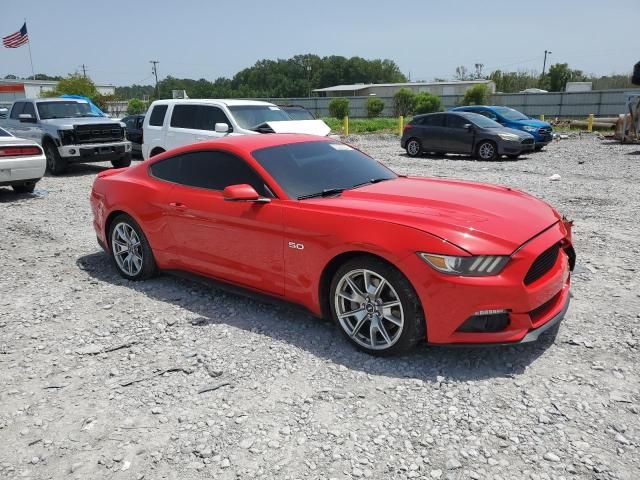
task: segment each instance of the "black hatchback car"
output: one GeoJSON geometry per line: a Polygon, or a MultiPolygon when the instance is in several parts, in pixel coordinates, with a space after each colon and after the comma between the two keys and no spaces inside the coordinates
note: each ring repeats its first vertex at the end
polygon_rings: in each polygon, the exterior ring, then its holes
{"type": "Polygon", "coordinates": [[[404,128],[401,145],[412,158],[425,153],[454,153],[474,155],[481,160],[494,160],[505,154],[508,158],[516,158],[523,153],[533,151],[535,147],[535,141],[533,136],[525,132],[504,127],[496,122],[476,113],[460,112],[446,112],[420,115],[415,116],[404,128]]]}

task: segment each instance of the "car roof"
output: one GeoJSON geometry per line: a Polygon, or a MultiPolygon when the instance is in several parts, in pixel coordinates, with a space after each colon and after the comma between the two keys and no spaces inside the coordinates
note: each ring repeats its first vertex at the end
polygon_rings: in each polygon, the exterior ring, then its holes
{"type": "Polygon", "coordinates": [[[276,106],[272,103],[263,101],[232,99],[167,99],[165,100],[158,100],[153,102],[154,105],[161,104],[205,104],[218,105],[222,104],[228,106],[276,106]]]}

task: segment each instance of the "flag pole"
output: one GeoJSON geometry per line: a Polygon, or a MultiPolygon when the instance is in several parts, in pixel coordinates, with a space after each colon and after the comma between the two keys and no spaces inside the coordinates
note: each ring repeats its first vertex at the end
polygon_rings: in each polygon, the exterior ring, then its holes
{"type": "MultiPolygon", "coordinates": [[[[28,45],[29,54],[31,67],[33,80],[37,80],[35,78],[35,73],[33,65],[32,55],[31,48],[30,43],[31,45],[31,38],[29,38],[27,43],[28,45]]],[[[26,28],[27,21],[26,17],[24,20],[25,22],[25,26],[26,28]]],[[[27,29],[27,35],[28,33],[28,27],[27,29]]]]}

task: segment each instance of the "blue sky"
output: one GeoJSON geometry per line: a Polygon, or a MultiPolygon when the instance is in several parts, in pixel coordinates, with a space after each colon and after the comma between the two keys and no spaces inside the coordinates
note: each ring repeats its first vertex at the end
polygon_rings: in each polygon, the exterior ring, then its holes
{"type": "MultiPolygon", "coordinates": [[[[17,31],[26,16],[36,72],[61,75],[77,71],[84,62],[93,81],[118,85],[152,83],[150,60],[159,60],[159,75],[211,79],[221,76],[229,76],[263,58],[287,58],[296,54],[341,55],[393,59],[412,80],[431,80],[436,77],[452,77],[456,66],[483,63],[486,71],[498,68],[509,70],[541,70],[544,49],[552,50],[549,62],[568,62],[572,67],[596,74],[627,73],[640,58],[640,0],[594,1],[490,1],[429,1],[401,3],[390,1],[242,1],[207,1],[185,0],[177,2],[130,1],[25,0],[2,3],[0,19],[0,37],[17,31]]],[[[28,51],[25,46],[18,49],[0,48],[0,74],[30,75],[28,51]]]]}

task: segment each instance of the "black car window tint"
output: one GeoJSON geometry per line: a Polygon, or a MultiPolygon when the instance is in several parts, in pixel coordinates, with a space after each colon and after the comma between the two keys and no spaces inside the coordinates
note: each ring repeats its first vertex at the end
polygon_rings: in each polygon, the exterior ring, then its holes
{"type": "Polygon", "coordinates": [[[180,183],[180,156],[176,156],[152,164],[150,168],[151,175],[159,179],[175,183],[180,183]]]}
{"type": "Polygon", "coordinates": [[[197,118],[199,107],[198,105],[175,105],[172,112],[170,125],[171,127],[193,129],[197,129],[197,118]]]}
{"type": "Polygon", "coordinates": [[[224,113],[220,108],[213,106],[206,106],[202,105],[198,107],[197,124],[196,129],[214,131],[216,123],[225,123],[230,126],[230,122],[224,113]]]}
{"type": "Polygon", "coordinates": [[[438,127],[444,126],[444,115],[438,114],[434,114],[436,115],[430,115],[426,117],[424,117],[423,125],[427,126],[438,127]]]}
{"type": "Polygon", "coordinates": [[[36,118],[36,114],[34,106],[31,102],[25,102],[24,105],[23,109],[22,114],[28,114],[32,116],[34,118],[36,118]]]}
{"type": "Polygon", "coordinates": [[[449,114],[445,116],[447,120],[446,125],[449,128],[457,128],[461,129],[464,128],[464,125],[470,123],[466,118],[457,115],[449,114]]]}
{"type": "Polygon", "coordinates": [[[264,181],[243,159],[225,152],[211,151],[200,151],[185,154],[181,156],[180,175],[179,183],[189,186],[221,191],[229,185],[246,184],[252,185],[259,195],[266,196],[264,181]]]}
{"type": "Polygon", "coordinates": [[[152,110],[149,122],[149,126],[162,126],[164,122],[165,115],[168,107],[167,105],[156,105],[152,110]]]}

